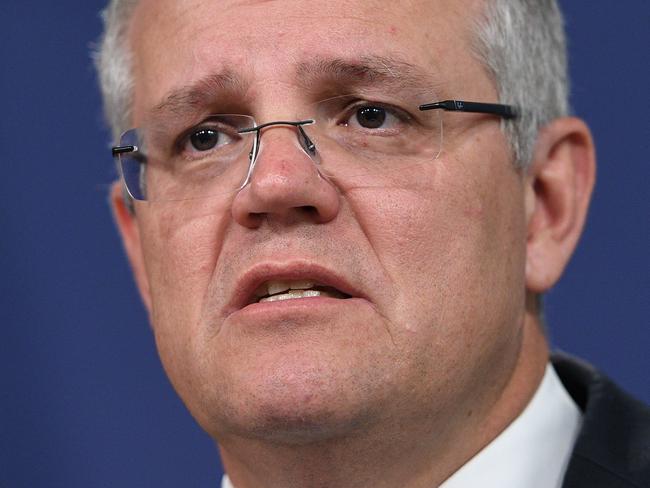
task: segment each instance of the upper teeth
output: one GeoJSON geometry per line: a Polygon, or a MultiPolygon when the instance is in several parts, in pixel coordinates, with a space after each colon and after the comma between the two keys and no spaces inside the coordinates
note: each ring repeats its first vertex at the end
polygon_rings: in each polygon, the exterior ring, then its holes
{"type": "Polygon", "coordinates": [[[291,290],[285,293],[278,294],[262,298],[258,301],[263,302],[267,302],[287,300],[297,298],[315,297],[323,295],[329,296],[324,292],[316,290],[291,290]]]}
{"type": "Polygon", "coordinates": [[[270,281],[263,284],[257,289],[255,294],[258,298],[270,295],[274,295],[289,290],[307,290],[314,287],[316,283],[312,281],[300,280],[294,281],[270,281]]]}

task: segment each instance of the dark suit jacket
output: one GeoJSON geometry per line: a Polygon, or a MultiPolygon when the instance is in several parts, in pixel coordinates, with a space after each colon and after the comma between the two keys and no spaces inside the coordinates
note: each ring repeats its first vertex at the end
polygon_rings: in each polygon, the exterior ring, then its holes
{"type": "Polygon", "coordinates": [[[551,359],[561,381],[583,412],[583,426],[576,443],[563,484],[563,488],[650,488],[650,408],[624,392],[611,381],[588,364],[563,354],[555,354],[551,359]]]}

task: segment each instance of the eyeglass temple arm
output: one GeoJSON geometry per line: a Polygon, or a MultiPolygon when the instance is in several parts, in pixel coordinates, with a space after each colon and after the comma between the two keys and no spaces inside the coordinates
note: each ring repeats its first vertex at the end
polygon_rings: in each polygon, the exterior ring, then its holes
{"type": "Polygon", "coordinates": [[[448,111],[493,114],[499,116],[505,119],[513,119],[518,116],[518,112],[515,107],[508,105],[497,104],[450,100],[443,101],[425,104],[419,106],[419,110],[423,111],[437,109],[448,111]]]}
{"type": "Polygon", "coordinates": [[[128,145],[124,146],[116,146],[112,148],[112,156],[115,157],[119,156],[120,154],[136,152],[138,151],[138,147],[136,146],[131,145],[128,145]]]}

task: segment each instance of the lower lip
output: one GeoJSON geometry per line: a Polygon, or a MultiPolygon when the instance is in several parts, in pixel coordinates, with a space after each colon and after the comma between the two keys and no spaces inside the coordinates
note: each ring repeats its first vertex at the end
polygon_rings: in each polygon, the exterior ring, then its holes
{"type": "Polygon", "coordinates": [[[366,300],[359,298],[350,298],[344,299],[322,296],[315,297],[307,297],[265,302],[258,302],[250,304],[234,312],[230,315],[233,319],[236,316],[245,316],[249,319],[256,315],[261,319],[271,319],[273,314],[281,314],[285,316],[292,313],[304,315],[307,314],[318,314],[325,313],[334,309],[344,307],[357,307],[366,300]]]}

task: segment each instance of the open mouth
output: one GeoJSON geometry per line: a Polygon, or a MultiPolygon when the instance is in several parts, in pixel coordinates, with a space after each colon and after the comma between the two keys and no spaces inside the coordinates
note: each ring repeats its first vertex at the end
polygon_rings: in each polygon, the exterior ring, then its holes
{"type": "Polygon", "coordinates": [[[264,283],[257,288],[254,295],[252,303],[261,303],[313,297],[327,297],[341,299],[345,299],[350,298],[350,296],[330,286],[323,285],[313,281],[299,280],[288,281],[273,280],[264,283]]]}

